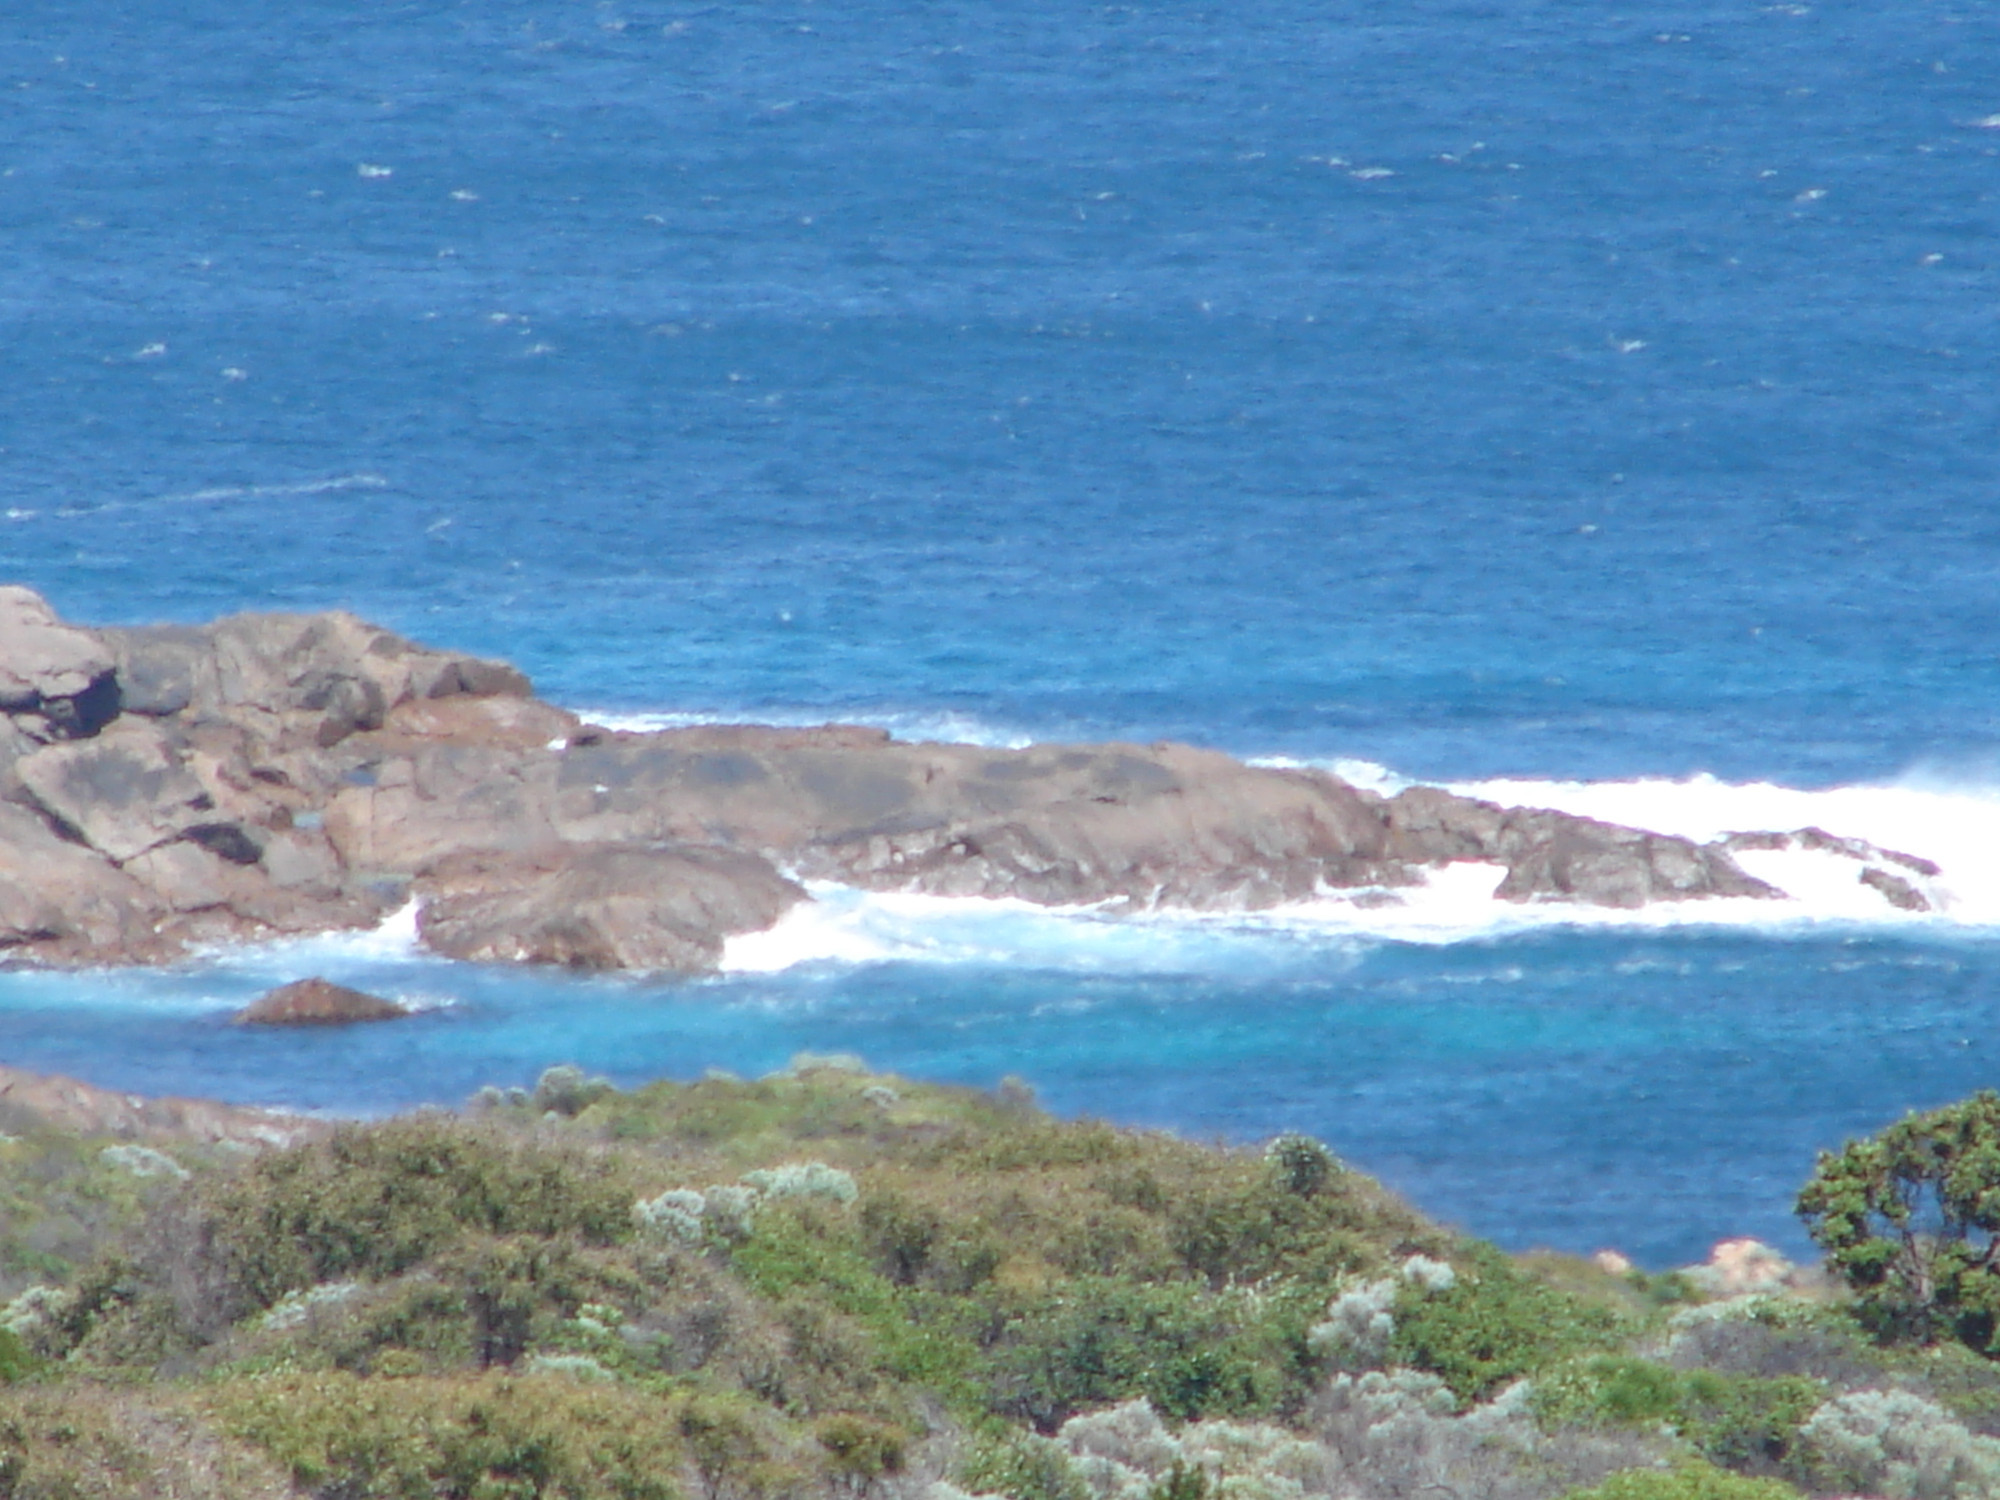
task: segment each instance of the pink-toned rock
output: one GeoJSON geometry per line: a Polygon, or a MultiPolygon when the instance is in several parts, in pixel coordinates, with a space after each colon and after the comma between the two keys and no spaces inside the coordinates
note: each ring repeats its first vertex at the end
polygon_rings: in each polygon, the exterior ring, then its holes
{"type": "Polygon", "coordinates": [[[0,711],[51,713],[58,704],[73,704],[107,678],[113,667],[112,654],[95,634],[62,624],[44,599],[29,588],[0,585],[0,711]]]}
{"type": "Polygon", "coordinates": [[[738,851],[696,846],[556,846],[518,854],[478,854],[447,861],[420,880],[419,934],[426,945],[449,956],[470,960],[555,964],[578,968],[697,972],[714,968],[727,936],[767,929],[806,893],[762,858],[738,851]]]}
{"type": "Polygon", "coordinates": [[[147,962],[171,957],[170,945],[158,942],[154,923],[165,907],[146,886],[94,851],[59,837],[40,816],[27,808],[0,803],[0,950],[49,960],[147,962]]]}
{"type": "Polygon", "coordinates": [[[53,818],[109,858],[122,862],[178,837],[208,819],[214,805],[163,730],[151,721],[126,717],[92,739],[51,745],[23,759],[15,769],[31,798],[53,818]]]}
{"type": "Polygon", "coordinates": [[[234,1015],[235,1025],[305,1026],[339,1025],[404,1018],[411,1012],[395,1002],[315,977],[289,983],[267,993],[234,1015]]]}
{"type": "Polygon", "coordinates": [[[1743,1237],[1721,1241],[1713,1248],[1706,1264],[1686,1269],[1683,1274],[1701,1290],[1713,1296],[1735,1296],[1775,1291],[1788,1286],[1798,1269],[1776,1249],[1753,1238],[1743,1237]]]}
{"type": "Polygon", "coordinates": [[[411,700],[391,710],[380,731],[381,741],[389,745],[401,740],[479,745],[521,750],[545,749],[553,742],[564,742],[583,728],[580,719],[574,714],[531,698],[457,695],[452,697],[411,700]]]}
{"type": "Polygon", "coordinates": [[[26,590],[0,588],[0,945],[15,960],[152,963],[196,946],[367,924],[417,884],[427,942],[461,958],[692,971],[713,966],[728,935],[765,928],[805,893],[779,870],[869,889],[1126,909],[1258,910],[1345,893],[1360,903],[1384,902],[1455,861],[1493,866],[1499,900],[1636,909],[1657,902],[1781,895],[1733,862],[1731,848],[1811,847],[1853,857],[1885,901],[1917,910],[1934,865],[1813,829],[1703,844],[1547,810],[1504,807],[1427,787],[1386,798],[1318,770],[1251,766],[1216,752],[1175,744],[1042,745],[1010,750],[896,742],[875,728],[710,726],[648,734],[602,731],[531,697],[526,679],[506,664],[426,648],[347,614],[241,614],[206,625],[75,630],[26,590]]]}
{"type": "Polygon", "coordinates": [[[158,1145],[228,1142],[255,1147],[284,1147],[331,1133],[333,1122],[278,1111],[225,1105],[215,1101],[118,1093],[62,1076],[37,1074],[0,1064],[0,1121],[14,1129],[35,1123],[87,1135],[111,1136],[158,1145]]]}

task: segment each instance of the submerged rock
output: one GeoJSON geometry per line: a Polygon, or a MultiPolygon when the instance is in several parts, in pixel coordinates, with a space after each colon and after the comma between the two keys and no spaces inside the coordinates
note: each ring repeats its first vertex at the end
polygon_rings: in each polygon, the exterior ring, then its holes
{"type": "Polygon", "coordinates": [[[234,1025],[291,1026],[341,1025],[404,1018],[412,1012],[396,1002],[313,976],[286,984],[269,992],[234,1014],[234,1025]]]}

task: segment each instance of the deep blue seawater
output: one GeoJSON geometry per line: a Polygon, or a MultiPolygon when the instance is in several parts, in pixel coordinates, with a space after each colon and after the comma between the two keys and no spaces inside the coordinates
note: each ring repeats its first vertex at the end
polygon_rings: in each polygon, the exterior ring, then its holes
{"type": "MultiPolygon", "coordinates": [[[[1999,762],[2000,32],[1974,3],[1616,4],[1523,0],[1121,5],[491,0],[375,6],[12,2],[0,18],[0,569],[88,622],[343,606],[425,639],[514,658],[553,699],[603,712],[886,721],[913,735],[1184,738],[1248,754],[1366,759],[1424,779],[1718,777],[1815,789],[1920,776],[1982,799],[1999,762]]],[[[1055,1106],[1240,1138],[1310,1128],[1438,1213],[1510,1244],[1623,1245],[1660,1264],[1742,1231],[1799,1246],[1787,1205],[1816,1148],[1996,1079],[2000,943],[1991,929],[1545,930],[1431,943],[1282,936],[1054,941],[1033,925],[974,944],[683,985],[497,973],[360,950],[314,956],[348,975],[457,1003],[417,1023],[333,1038],[244,1037],[219,1018],[299,955],[235,956],[173,974],[0,979],[0,1057],[116,1084],[363,1109],[448,1098],[570,1056],[628,1077],[776,1066],[795,1048],[846,1048],[914,1074],[986,1082],[1019,1072],[1055,1106]]]]}

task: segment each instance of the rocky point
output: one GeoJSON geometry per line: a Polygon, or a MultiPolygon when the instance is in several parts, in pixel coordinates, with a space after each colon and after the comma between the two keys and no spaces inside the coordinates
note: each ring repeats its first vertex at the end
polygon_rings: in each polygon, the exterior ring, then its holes
{"type": "Polygon", "coordinates": [[[0,587],[0,948],[20,963],[140,963],[172,960],[193,946],[367,926],[414,898],[423,942],[463,959],[691,972],[714,968],[730,935],[766,929],[808,896],[801,879],[867,888],[1138,910],[1252,911],[1342,893],[1381,902],[1459,860],[1499,866],[1498,900],[1636,908],[1658,901],[1783,897],[1735,863],[1732,848],[1816,847],[1853,857],[1886,904],[1918,909],[1924,862],[1810,830],[1701,843],[1551,811],[1499,806],[1426,786],[1385,797],[1314,769],[1267,769],[1180,744],[1041,745],[1017,750],[897,742],[875,729],[733,726],[616,734],[535,698],[525,676],[504,663],[424,647],[347,614],[242,614],[200,626],[87,629],[65,623],[30,589],[0,587]]]}

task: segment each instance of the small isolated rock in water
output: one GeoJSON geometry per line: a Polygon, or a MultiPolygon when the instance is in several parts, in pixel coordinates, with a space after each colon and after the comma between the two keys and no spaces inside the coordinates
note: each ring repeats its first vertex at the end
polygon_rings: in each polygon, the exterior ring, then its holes
{"type": "Polygon", "coordinates": [[[297,981],[274,989],[236,1014],[234,1024],[261,1025],[335,1025],[400,1018],[411,1014],[406,1008],[392,1001],[315,977],[297,981]]]}

